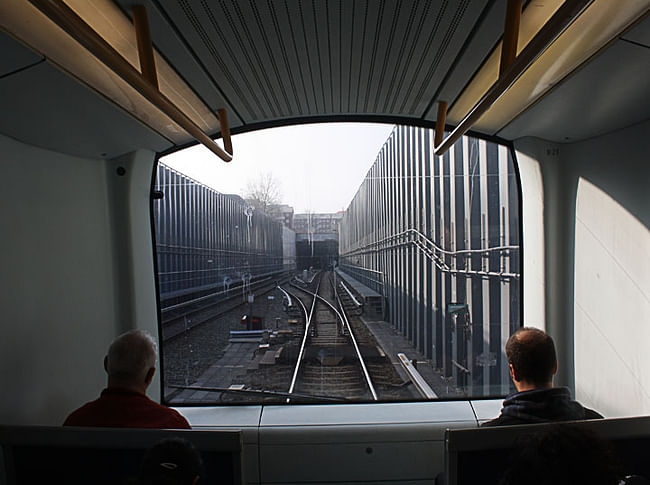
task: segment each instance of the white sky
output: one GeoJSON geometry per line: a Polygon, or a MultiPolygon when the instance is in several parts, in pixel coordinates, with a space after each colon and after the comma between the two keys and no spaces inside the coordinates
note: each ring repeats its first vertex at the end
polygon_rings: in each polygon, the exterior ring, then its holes
{"type": "Polygon", "coordinates": [[[313,212],[330,213],[346,209],[380,150],[392,131],[394,125],[361,123],[324,123],[275,128],[233,136],[234,159],[227,164],[201,145],[177,152],[161,159],[163,163],[188,176],[223,193],[242,194],[249,180],[254,180],[262,173],[271,173],[280,185],[283,203],[293,206],[295,213],[313,212]]]}

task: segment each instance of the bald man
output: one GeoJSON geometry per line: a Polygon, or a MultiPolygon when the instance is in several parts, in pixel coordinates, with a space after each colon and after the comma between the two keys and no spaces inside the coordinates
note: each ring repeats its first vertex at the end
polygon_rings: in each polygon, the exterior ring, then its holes
{"type": "Polygon", "coordinates": [[[483,424],[483,426],[494,426],[591,419],[604,418],[599,413],[584,407],[576,401],[572,400],[569,389],[565,387],[553,387],[553,377],[557,373],[558,365],[554,343],[551,337],[539,329],[524,327],[517,330],[507,341],[505,350],[509,364],[511,377],[518,392],[508,396],[504,401],[500,416],[483,424]]]}
{"type": "Polygon", "coordinates": [[[158,404],[146,396],[146,391],[153,379],[157,357],[157,346],[151,335],[144,331],[134,330],[121,335],[113,341],[104,360],[104,367],[108,375],[108,383],[98,399],[88,403],[71,413],[65,421],[63,426],[121,427],[148,428],[189,429],[190,425],[184,417],[175,410],[158,404]]]}

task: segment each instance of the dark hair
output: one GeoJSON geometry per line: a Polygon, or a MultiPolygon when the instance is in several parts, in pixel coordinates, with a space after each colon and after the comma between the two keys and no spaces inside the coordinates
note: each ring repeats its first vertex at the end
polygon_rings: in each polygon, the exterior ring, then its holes
{"type": "Polygon", "coordinates": [[[524,326],[511,335],[506,344],[506,354],[508,361],[514,368],[520,379],[538,385],[542,385],[551,381],[555,371],[557,360],[555,348],[552,338],[541,330],[524,326]]]}
{"type": "Polygon", "coordinates": [[[158,442],[146,452],[141,465],[138,483],[142,485],[192,485],[196,476],[203,476],[203,466],[200,454],[191,442],[180,438],[169,438],[158,442]]]}
{"type": "Polygon", "coordinates": [[[510,465],[501,478],[499,485],[617,485],[621,476],[620,464],[613,451],[610,444],[593,431],[571,424],[551,425],[544,430],[519,436],[515,441],[510,459],[510,465]]]}

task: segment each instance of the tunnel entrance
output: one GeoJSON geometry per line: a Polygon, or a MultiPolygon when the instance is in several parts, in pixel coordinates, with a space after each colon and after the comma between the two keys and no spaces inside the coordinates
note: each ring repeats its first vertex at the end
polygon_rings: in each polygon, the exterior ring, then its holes
{"type": "Polygon", "coordinates": [[[308,269],[311,267],[319,269],[326,269],[338,263],[339,245],[339,227],[340,221],[343,216],[343,212],[329,214],[318,214],[314,213],[294,214],[293,221],[293,228],[296,234],[296,264],[298,270],[308,269]]]}
{"type": "Polygon", "coordinates": [[[329,239],[320,241],[297,240],[296,245],[296,261],[298,270],[308,269],[312,267],[316,269],[326,269],[338,263],[338,241],[329,239]]]}

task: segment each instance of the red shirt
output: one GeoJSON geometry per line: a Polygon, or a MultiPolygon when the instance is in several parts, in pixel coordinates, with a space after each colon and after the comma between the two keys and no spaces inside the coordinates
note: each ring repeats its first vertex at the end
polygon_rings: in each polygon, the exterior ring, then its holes
{"type": "Polygon", "coordinates": [[[184,417],[175,410],[158,404],[150,399],[145,395],[137,392],[124,389],[111,388],[103,390],[99,398],[84,405],[70,414],[63,424],[65,426],[118,427],[143,428],[190,429],[190,425],[184,417]]]}

